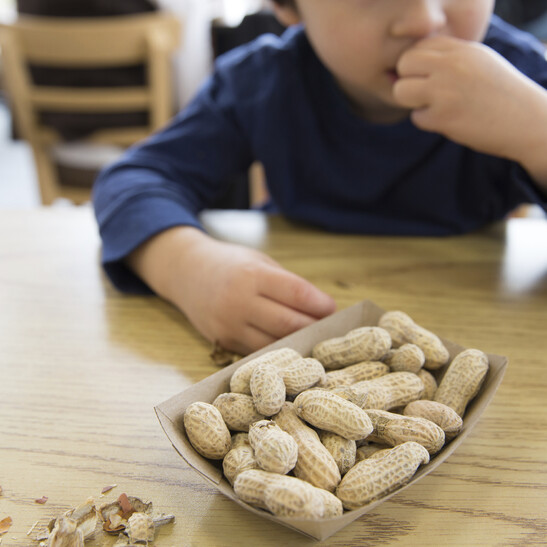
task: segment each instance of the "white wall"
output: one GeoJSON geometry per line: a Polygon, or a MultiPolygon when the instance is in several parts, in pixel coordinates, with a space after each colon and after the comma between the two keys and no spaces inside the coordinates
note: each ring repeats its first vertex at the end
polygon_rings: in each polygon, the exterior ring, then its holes
{"type": "Polygon", "coordinates": [[[210,31],[211,22],[214,18],[221,17],[230,25],[237,25],[244,15],[258,10],[267,5],[267,0],[157,0],[161,7],[172,12],[184,22],[184,36],[178,53],[175,60],[176,82],[176,91],[178,98],[178,106],[182,107],[191,99],[211,70],[212,64],[212,53],[210,31]]]}

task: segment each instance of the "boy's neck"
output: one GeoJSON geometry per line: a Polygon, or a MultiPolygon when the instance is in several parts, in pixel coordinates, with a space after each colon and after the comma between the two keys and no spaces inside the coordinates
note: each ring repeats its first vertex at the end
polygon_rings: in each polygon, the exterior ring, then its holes
{"type": "Polygon", "coordinates": [[[388,125],[398,123],[408,118],[410,111],[406,109],[382,102],[370,96],[363,96],[363,94],[352,90],[347,86],[338,81],[337,84],[342,93],[348,101],[354,114],[364,120],[370,123],[388,125]]]}

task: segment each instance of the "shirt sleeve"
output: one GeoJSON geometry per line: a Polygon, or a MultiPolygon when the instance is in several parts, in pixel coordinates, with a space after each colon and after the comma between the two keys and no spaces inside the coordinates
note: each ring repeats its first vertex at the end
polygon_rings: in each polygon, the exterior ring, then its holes
{"type": "Polygon", "coordinates": [[[226,190],[226,182],[237,174],[244,173],[252,162],[251,148],[234,111],[235,93],[227,76],[218,71],[205,84],[196,97],[166,128],[126,152],[121,159],[101,172],[94,185],[93,203],[103,245],[102,262],[107,274],[118,289],[130,292],[149,292],[148,288],[124,265],[123,259],[144,241],[169,228],[179,225],[201,227],[197,216],[200,211],[212,205],[226,190]]]}
{"type": "MultiPolygon", "coordinates": [[[[485,43],[509,60],[518,70],[547,90],[547,54],[545,45],[528,33],[516,29],[494,15],[485,43]]],[[[547,211],[547,196],[523,168],[517,164],[512,164],[510,176],[519,190],[523,192],[528,202],[537,204],[547,211]]]]}
{"type": "Polygon", "coordinates": [[[542,191],[530,176],[527,171],[518,164],[512,164],[512,170],[511,174],[512,178],[523,192],[528,203],[539,205],[547,214],[547,195],[542,192],[542,191]]]}

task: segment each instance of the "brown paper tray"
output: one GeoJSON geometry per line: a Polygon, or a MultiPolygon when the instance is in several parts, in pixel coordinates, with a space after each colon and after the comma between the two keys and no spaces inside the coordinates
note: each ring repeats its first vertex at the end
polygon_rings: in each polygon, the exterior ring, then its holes
{"type": "MultiPolygon", "coordinates": [[[[189,404],[196,401],[212,402],[218,394],[229,391],[229,378],[239,366],[263,353],[282,347],[291,347],[307,357],[315,344],[325,339],[346,334],[349,330],[361,326],[376,325],[380,317],[385,311],[370,301],[363,301],[317,322],[280,340],[225,368],[201,381],[157,406],[155,410],[161,425],[174,447],[187,463],[212,483],[225,495],[249,511],[319,540],[327,538],[402,490],[410,486],[432,471],[449,457],[464,440],[476,424],[501,383],[508,361],[506,357],[488,354],[490,365],[488,373],[479,393],[467,408],[461,433],[432,458],[429,464],[421,467],[409,483],[380,499],[358,509],[346,512],[340,517],[315,521],[277,517],[265,511],[254,508],[238,499],[228,481],[223,477],[221,467],[215,465],[197,453],[187,439],[183,425],[183,414],[189,404]]],[[[465,348],[449,341],[443,340],[452,358],[465,348]]]]}

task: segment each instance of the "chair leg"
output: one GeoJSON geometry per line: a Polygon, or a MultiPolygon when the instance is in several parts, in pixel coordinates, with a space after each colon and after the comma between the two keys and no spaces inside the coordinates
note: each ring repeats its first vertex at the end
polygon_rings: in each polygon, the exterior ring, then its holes
{"type": "Polygon", "coordinates": [[[36,166],[42,205],[51,205],[61,194],[55,171],[55,167],[47,152],[38,146],[32,146],[36,166]]]}

